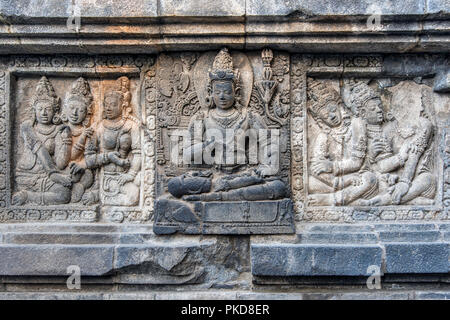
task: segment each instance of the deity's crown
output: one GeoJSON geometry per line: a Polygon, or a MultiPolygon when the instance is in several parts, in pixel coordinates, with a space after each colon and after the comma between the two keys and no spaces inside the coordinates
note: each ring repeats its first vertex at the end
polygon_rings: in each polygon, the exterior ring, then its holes
{"type": "Polygon", "coordinates": [[[88,105],[90,105],[91,104],[93,100],[93,96],[91,92],[89,83],[82,77],[80,77],[74,82],[73,83],[66,99],[69,100],[75,98],[79,98],[83,101],[88,105]]]}
{"type": "Polygon", "coordinates": [[[130,82],[129,78],[125,76],[121,76],[116,80],[114,85],[108,89],[105,95],[111,94],[111,93],[115,94],[119,94],[122,98],[122,103],[125,108],[129,108],[130,106],[131,101],[130,82]]]}
{"type": "Polygon", "coordinates": [[[344,89],[345,94],[346,102],[355,114],[359,114],[360,107],[363,107],[366,102],[372,99],[380,98],[376,91],[369,87],[365,82],[359,81],[358,82],[352,79],[346,81],[344,89]]]}
{"type": "Polygon", "coordinates": [[[308,86],[307,94],[309,99],[308,108],[313,117],[316,117],[322,108],[326,106],[329,102],[333,102],[338,104],[343,103],[338,92],[329,86],[325,85],[323,82],[315,80],[312,78],[308,78],[307,82],[308,86]]]}
{"type": "Polygon", "coordinates": [[[39,81],[37,85],[36,86],[35,92],[32,98],[32,104],[33,106],[37,103],[41,101],[49,101],[54,105],[58,105],[59,103],[59,98],[58,98],[52,85],[48,79],[44,76],[39,80],[39,81]]]}
{"type": "Polygon", "coordinates": [[[216,56],[214,60],[212,69],[209,73],[210,80],[237,80],[237,75],[234,70],[233,67],[232,57],[229,53],[227,48],[222,48],[216,56]]]}

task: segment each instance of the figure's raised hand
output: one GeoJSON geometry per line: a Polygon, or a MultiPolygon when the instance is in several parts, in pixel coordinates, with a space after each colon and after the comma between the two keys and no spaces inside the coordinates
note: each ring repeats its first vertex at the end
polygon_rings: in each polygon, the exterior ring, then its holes
{"type": "Polygon", "coordinates": [[[90,138],[92,137],[94,133],[94,129],[91,127],[86,128],[83,132],[83,135],[86,137],[90,138]]]}

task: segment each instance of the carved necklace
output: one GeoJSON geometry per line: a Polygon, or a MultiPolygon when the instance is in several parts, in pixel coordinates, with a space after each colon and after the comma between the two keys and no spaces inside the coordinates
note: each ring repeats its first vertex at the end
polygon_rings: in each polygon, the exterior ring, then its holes
{"type": "Polygon", "coordinates": [[[232,126],[236,123],[240,116],[240,113],[235,110],[231,115],[225,116],[221,116],[215,113],[216,112],[211,112],[211,115],[214,121],[219,124],[222,128],[228,128],[232,126]]]}
{"type": "Polygon", "coordinates": [[[382,129],[380,125],[374,124],[376,125],[368,124],[366,126],[369,138],[372,138],[383,135],[382,134],[382,129]]]}
{"type": "Polygon", "coordinates": [[[122,128],[125,122],[124,118],[122,118],[118,121],[114,122],[110,120],[106,119],[104,119],[104,126],[108,129],[115,131],[116,131],[122,128]]]}
{"type": "Polygon", "coordinates": [[[49,135],[55,131],[56,127],[56,126],[53,125],[48,128],[50,129],[47,129],[43,128],[38,125],[36,125],[35,128],[37,131],[39,133],[43,135],[49,135]]]}
{"type": "Polygon", "coordinates": [[[329,134],[333,139],[334,140],[340,144],[343,144],[344,141],[348,141],[350,137],[351,136],[345,136],[348,131],[349,127],[348,125],[342,124],[339,127],[330,129],[330,134],[329,134]]]}

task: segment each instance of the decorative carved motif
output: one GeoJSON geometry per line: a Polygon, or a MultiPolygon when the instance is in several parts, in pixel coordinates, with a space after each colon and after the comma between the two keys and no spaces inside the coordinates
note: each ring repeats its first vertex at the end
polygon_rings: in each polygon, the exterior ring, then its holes
{"type": "MultiPolygon", "coordinates": [[[[383,55],[292,55],[268,49],[256,52],[229,52],[225,49],[218,52],[185,52],[160,54],[155,65],[151,56],[116,55],[0,56],[0,221],[72,221],[149,222],[155,216],[155,231],[159,233],[292,233],[292,211],[298,221],[340,222],[438,220],[449,219],[450,197],[450,137],[448,120],[448,94],[433,92],[431,79],[403,75],[400,67],[418,60],[414,54],[398,57],[399,67],[395,77],[387,70],[383,55]],[[275,151],[266,153],[265,160],[278,159],[277,170],[260,159],[250,161],[260,145],[267,150],[276,145],[275,151]],[[243,163],[226,163],[229,138],[226,132],[233,131],[233,158],[241,148],[243,163]],[[260,129],[268,132],[265,141],[254,140],[260,129]],[[235,142],[241,138],[248,141],[242,148],[235,142]],[[205,149],[209,152],[209,160],[205,158],[205,149]]],[[[441,56],[424,55],[430,61],[441,56]]]]}
{"type": "Polygon", "coordinates": [[[343,91],[345,104],[337,91],[321,82],[310,79],[308,83],[308,110],[318,127],[310,138],[315,137],[308,161],[310,169],[308,179],[309,205],[329,206],[360,205],[364,206],[410,204],[430,205],[434,203],[437,182],[435,178],[433,166],[433,151],[431,147],[433,136],[433,125],[425,111],[425,106],[421,106],[417,128],[412,129],[408,136],[403,136],[397,119],[386,120],[380,95],[365,83],[346,79],[343,91]]]}
{"type": "MultiPolygon", "coordinates": [[[[114,81],[110,75],[130,72],[135,78],[139,72],[148,70],[153,62],[152,56],[99,56],[91,57],[66,55],[57,57],[39,56],[19,56],[1,57],[0,65],[7,71],[0,71],[0,107],[3,111],[0,116],[0,133],[3,137],[0,146],[0,222],[38,221],[80,221],[91,222],[101,220],[121,222],[147,222],[151,216],[154,198],[150,191],[143,198],[140,154],[142,149],[151,156],[153,147],[147,144],[153,138],[150,129],[142,130],[143,125],[139,119],[139,100],[136,80],[123,76],[114,81]],[[78,72],[81,68],[89,77],[69,78],[65,75],[74,71],[78,72]],[[112,119],[109,115],[112,109],[121,111],[120,119],[112,119]],[[34,80],[36,69],[46,75],[50,69],[51,74],[34,80]],[[105,152],[109,158],[100,164],[99,160],[105,152]],[[66,74],[58,77],[58,69],[63,67],[66,74]],[[129,186],[132,174],[135,188],[131,190],[129,186]],[[112,174],[113,160],[117,170],[112,174]],[[125,166],[119,169],[118,161],[125,166]],[[14,95],[15,99],[9,99],[9,95],[14,95]],[[103,72],[106,77],[98,78],[103,72]],[[108,192],[115,193],[111,198],[108,192]],[[116,216],[122,215],[121,221],[116,216]]],[[[150,93],[146,100],[151,100],[150,93]]]]}
{"type": "MultiPolygon", "coordinates": [[[[252,91],[253,83],[253,73],[249,58],[241,53],[231,54],[225,48],[215,55],[208,53],[201,56],[192,68],[180,68],[179,56],[159,56],[159,102],[157,111],[160,127],[158,146],[161,155],[158,159],[158,197],[156,203],[154,229],[156,233],[173,233],[178,231],[186,233],[292,233],[292,207],[288,196],[289,192],[287,175],[280,174],[287,162],[280,163],[280,159],[290,154],[282,149],[283,157],[280,156],[279,131],[288,136],[290,131],[284,126],[288,121],[289,111],[289,101],[279,96],[288,92],[278,90],[278,80],[274,80],[272,67],[273,53],[270,49],[264,49],[261,56],[263,64],[262,78],[255,82],[256,91],[252,91]],[[256,147],[269,152],[258,156],[269,158],[266,162],[261,158],[254,160],[256,147]],[[253,93],[254,104],[262,103],[262,111],[247,107],[253,93]],[[180,137],[184,146],[179,150],[180,137]],[[266,139],[260,139],[262,132],[266,135],[266,139]],[[273,134],[268,125],[276,128],[273,134]]],[[[281,78],[288,70],[281,68],[276,75],[281,78]]]]}

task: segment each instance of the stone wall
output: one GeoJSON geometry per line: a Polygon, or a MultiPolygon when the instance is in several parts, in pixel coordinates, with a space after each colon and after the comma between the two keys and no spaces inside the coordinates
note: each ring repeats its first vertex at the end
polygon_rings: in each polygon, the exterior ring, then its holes
{"type": "Polygon", "coordinates": [[[64,298],[111,299],[115,298],[324,299],[378,298],[399,299],[449,298],[450,260],[450,150],[449,1],[353,1],[347,4],[334,1],[139,1],[1,1],[0,6],[0,298],[64,298]],[[74,268],[81,272],[81,289],[72,289],[66,283],[74,268]]]}

